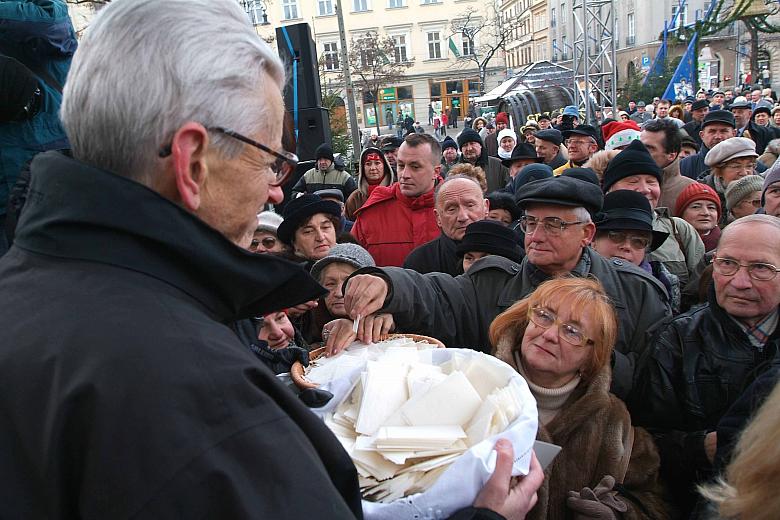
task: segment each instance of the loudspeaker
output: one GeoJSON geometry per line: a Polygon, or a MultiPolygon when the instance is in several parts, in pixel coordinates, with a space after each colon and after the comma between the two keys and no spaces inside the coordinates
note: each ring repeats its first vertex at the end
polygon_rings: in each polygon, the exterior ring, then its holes
{"type": "Polygon", "coordinates": [[[288,81],[284,93],[284,99],[287,110],[292,112],[296,109],[320,107],[322,103],[317,54],[308,23],[295,24],[276,28],[276,37],[279,54],[288,71],[288,81]]]}
{"type": "Polygon", "coordinates": [[[297,153],[300,161],[315,160],[315,150],[323,143],[330,144],[332,137],[329,122],[329,114],[327,109],[321,107],[300,109],[298,113],[297,153]]]}

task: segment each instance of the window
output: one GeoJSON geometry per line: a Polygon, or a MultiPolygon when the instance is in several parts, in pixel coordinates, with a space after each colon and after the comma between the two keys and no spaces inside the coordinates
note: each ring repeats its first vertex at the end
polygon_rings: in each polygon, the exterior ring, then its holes
{"type": "Polygon", "coordinates": [[[441,59],[441,53],[440,32],[427,32],[428,52],[428,57],[431,59],[441,59]]]}
{"type": "Polygon", "coordinates": [[[395,55],[395,62],[400,63],[408,61],[407,56],[407,43],[405,35],[392,36],[395,43],[394,53],[395,55]]]}
{"type": "Polygon", "coordinates": [[[436,4],[440,2],[440,0],[421,0],[421,4],[424,5],[432,4],[436,4]]]}
{"type": "Polygon", "coordinates": [[[560,21],[562,25],[565,25],[566,21],[566,3],[562,2],[560,6],[560,11],[559,9],[560,15],[560,21]]]}
{"type": "Polygon", "coordinates": [[[556,10],[555,8],[551,8],[550,13],[550,25],[551,27],[555,27],[557,22],[556,15],[556,10]]]}
{"type": "Polygon", "coordinates": [[[552,61],[554,62],[558,61],[558,52],[557,39],[553,39],[552,42],[552,61]]]}
{"type": "Polygon", "coordinates": [[[283,19],[290,20],[299,18],[298,13],[297,4],[297,0],[283,0],[283,19]]]}
{"type": "Polygon", "coordinates": [[[361,12],[368,11],[368,0],[353,0],[353,11],[356,12],[361,12]]]}
{"type": "Polygon", "coordinates": [[[334,11],[333,0],[318,0],[318,13],[320,16],[333,15],[334,11]]]}
{"type": "Polygon", "coordinates": [[[627,38],[626,45],[634,45],[636,36],[635,33],[635,17],[634,13],[628,13],[627,16],[627,38]]]}
{"type": "Polygon", "coordinates": [[[359,41],[360,49],[360,64],[361,68],[367,68],[374,63],[374,50],[368,45],[363,42],[359,41]]]}
{"type": "Polygon", "coordinates": [[[406,0],[388,0],[388,7],[391,8],[399,8],[404,7],[404,1],[406,0]]]}
{"type": "MultiPolygon", "coordinates": [[[[687,21],[688,8],[687,3],[680,12],[675,23],[674,27],[679,29],[684,27],[686,25],[687,21]]],[[[676,15],[679,9],[679,5],[672,5],[672,18],[676,15]]]]}
{"type": "Polygon", "coordinates": [[[261,1],[256,0],[247,3],[247,8],[251,23],[254,25],[260,25],[267,22],[267,18],[264,6],[261,1]]]}
{"type": "Polygon", "coordinates": [[[464,35],[462,38],[462,56],[468,56],[475,54],[474,44],[474,40],[469,37],[464,35]]]}
{"type": "Polygon", "coordinates": [[[567,60],[568,58],[568,51],[567,38],[564,34],[561,38],[562,48],[561,47],[562,56],[562,60],[567,60]]]}
{"type": "Polygon", "coordinates": [[[338,47],[337,43],[334,42],[324,43],[324,52],[325,70],[332,71],[339,70],[339,54],[338,47]]]}

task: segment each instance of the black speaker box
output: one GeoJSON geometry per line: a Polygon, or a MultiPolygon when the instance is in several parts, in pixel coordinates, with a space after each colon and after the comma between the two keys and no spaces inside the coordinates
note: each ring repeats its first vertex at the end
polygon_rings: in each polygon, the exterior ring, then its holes
{"type": "Polygon", "coordinates": [[[276,28],[276,37],[279,54],[287,69],[288,79],[284,94],[285,105],[288,111],[295,111],[297,98],[297,109],[320,107],[322,103],[317,54],[314,41],[311,36],[309,25],[305,23],[301,23],[276,28]]]}
{"type": "Polygon", "coordinates": [[[298,113],[297,155],[300,161],[306,161],[315,159],[315,151],[322,143],[326,143],[330,144],[332,136],[329,124],[329,114],[326,108],[319,107],[317,108],[308,108],[300,109],[298,113]]]}

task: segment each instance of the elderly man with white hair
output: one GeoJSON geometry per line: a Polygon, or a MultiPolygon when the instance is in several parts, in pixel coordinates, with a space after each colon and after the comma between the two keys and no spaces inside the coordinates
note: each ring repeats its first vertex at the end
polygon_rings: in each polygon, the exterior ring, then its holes
{"type": "MultiPolygon", "coordinates": [[[[334,435],[240,341],[227,325],[239,319],[268,314],[319,297],[325,291],[300,268],[284,260],[247,251],[265,202],[282,202],[282,186],[295,164],[296,156],[282,148],[284,69],[278,57],[257,35],[237,2],[230,0],[116,0],[101,10],[82,39],[64,89],[61,117],[72,146],[72,156],[49,151],[34,158],[30,195],[19,223],[16,242],[0,262],[0,331],[0,377],[6,389],[0,398],[0,480],[0,518],[298,518],[339,519],[363,517],[356,469],[334,435]]],[[[474,505],[517,518],[531,506],[541,471],[537,463],[531,479],[509,492],[512,450],[499,443],[497,470],[474,505]]],[[[472,508],[471,519],[485,510],[472,508]]]]}

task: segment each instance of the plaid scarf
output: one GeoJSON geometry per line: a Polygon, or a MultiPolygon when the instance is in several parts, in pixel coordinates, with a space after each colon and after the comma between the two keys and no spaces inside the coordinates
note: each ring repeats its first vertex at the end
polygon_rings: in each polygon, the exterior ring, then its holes
{"type": "Polygon", "coordinates": [[[759,352],[763,352],[763,349],[769,338],[774,332],[780,319],[780,312],[776,309],[759,322],[751,326],[745,324],[739,320],[734,320],[746,334],[750,342],[759,352]]]}

